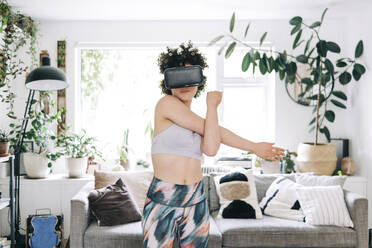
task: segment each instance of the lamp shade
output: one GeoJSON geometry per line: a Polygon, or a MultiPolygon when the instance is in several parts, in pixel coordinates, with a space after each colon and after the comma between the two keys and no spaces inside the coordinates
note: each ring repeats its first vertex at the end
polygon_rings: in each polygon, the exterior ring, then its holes
{"type": "Polygon", "coordinates": [[[41,91],[54,91],[63,89],[68,87],[67,79],[65,73],[61,70],[50,66],[50,61],[49,57],[44,57],[42,60],[42,66],[37,68],[30,72],[26,79],[25,86],[29,89],[41,91]]]}

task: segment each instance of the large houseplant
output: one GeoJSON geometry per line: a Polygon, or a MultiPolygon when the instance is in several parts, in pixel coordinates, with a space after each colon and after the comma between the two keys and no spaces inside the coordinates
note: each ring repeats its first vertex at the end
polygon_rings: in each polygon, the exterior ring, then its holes
{"type": "Polygon", "coordinates": [[[32,68],[37,66],[36,46],[37,36],[37,26],[34,20],[30,17],[22,14],[13,10],[6,0],[0,0],[0,32],[2,41],[0,45],[0,102],[7,103],[8,105],[8,118],[16,119],[13,109],[14,104],[15,94],[11,89],[15,78],[32,68]],[[17,55],[19,50],[24,47],[28,48],[27,53],[31,55],[31,68],[25,65],[24,61],[19,57],[17,55]]]}
{"type": "Polygon", "coordinates": [[[69,177],[81,177],[85,175],[88,163],[88,156],[96,155],[102,158],[102,154],[97,149],[95,143],[95,138],[89,137],[84,129],[80,133],[76,133],[70,132],[68,128],[63,132],[56,138],[57,147],[62,148],[60,152],[67,156],[67,166],[69,177]]]}
{"type": "MultiPolygon", "coordinates": [[[[298,16],[293,17],[289,22],[293,27],[291,31],[291,35],[295,36],[292,46],[293,50],[302,48],[298,54],[294,55],[289,54],[286,50],[283,51],[269,50],[261,46],[266,38],[268,33],[264,32],[260,39],[259,46],[254,46],[235,37],[233,34],[235,19],[235,13],[231,16],[229,29],[230,33],[218,36],[209,43],[210,46],[225,38],[229,39],[222,46],[218,53],[219,55],[227,48],[225,52],[225,59],[229,58],[238,44],[240,44],[248,50],[242,60],[241,68],[245,73],[251,65],[254,74],[257,69],[261,74],[265,74],[273,72],[278,73],[280,80],[284,80],[285,84],[291,84],[298,80],[306,90],[297,97],[302,98],[311,91],[311,95],[305,98],[315,100],[316,104],[313,110],[313,114],[315,115],[309,123],[310,128],[309,132],[315,131],[314,142],[306,142],[300,143],[297,151],[298,155],[297,159],[300,165],[300,171],[314,171],[318,174],[323,174],[332,175],[337,161],[335,148],[331,143],[319,143],[318,140],[318,132],[322,133],[326,138],[328,142],[331,140],[331,135],[329,130],[324,121],[331,123],[335,120],[335,112],[329,108],[328,104],[332,103],[334,107],[346,109],[345,103],[341,102],[347,100],[346,94],[342,91],[333,89],[335,85],[338,81],[342,86],[348,84],[353,78],[357,82],[367,70],[358,60],[363,53],[363,42],[360,40],[357,44],[353,58],[343,56],[334,61],[332,53],[338,54],[342,51],[339,45],[335,42],[320,38],[319,30],[323,23],[327,8],[322,13],[320,20],[309,25],[304,22],[302,17],[298,16]],[[305,66],[307,71],[306,75],[301,75],[297,69],[300,66],[305,66]],[[304,39],[302,33],[306,30],[310,32],[310,36],[304,39]],[[325,160],[319,160],[322,156],[325,160]]],[[[246,37],[250,27],[250,22],[245,29],[244,37],[246,37]]]]}
{"type": "MultiPolygon", "coordinates": [[[[53,125],[60,119],[61,111],[54,114],[46,113],[42,111],[44,107],[43,101],[40,97],[38,100],[33,100],[31,103],[31,108],[29,117],[30,127],[25,133],[24,137],[26,141],[31,141],[36,146],[33,149],[25,144],[22,147],[24,165],[27,176],[31,178],[46,178],[50,172],[53,162],[57,160],[62,154],[61,152],[55,151],[55,147],[53,141],[54,134],[53,129],[53,125]]],[[[21,135],[22,130],[20,125],[16,125],[14,122],[9,125],[11,129],[10,134],[11,147],[13,151],[21,135]]],[[[44,97],[48,97],[51,106],[55,106],[57,104],[49,98],[50,96],[48,92],[43,92],[44,97]]]]}

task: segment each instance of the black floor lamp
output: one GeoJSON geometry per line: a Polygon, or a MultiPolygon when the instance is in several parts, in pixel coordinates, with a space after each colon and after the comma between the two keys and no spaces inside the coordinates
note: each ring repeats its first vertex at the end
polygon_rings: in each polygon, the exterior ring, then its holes
{"type": "Polygon", "coordinates": [[[67,88],[68,86],[67,79],[64,72],[61,70],[50,66],[50,57],[42,57],[42,65],[30,72],[25,81],[25,86],[29,89],[29,93],[27,101],[22,124],[21,129],[21,133],[16,144],[14,152],[15,158],[15,222],[15,229],[16,247],[24,247],[25,241],[25,236],[19,232],[21,219],[20,218],[19,194],[20,188],[20,155],[21,155],[24,138],[26,131],[33,99],[34,99],[35,91],[55,91],[67,88]]]}

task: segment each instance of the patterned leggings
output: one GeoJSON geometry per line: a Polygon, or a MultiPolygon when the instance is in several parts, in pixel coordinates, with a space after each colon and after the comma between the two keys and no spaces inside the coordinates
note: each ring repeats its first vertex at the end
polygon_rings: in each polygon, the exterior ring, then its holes
{"type": "Polygon", "coordinates": [[[174,184],[154,177],[149,188],[143,211],[143,216],[142,223],[144,238],[143,247],[148,247],[155,248],[159,247],[164,248],[171,248],[176,238],[181,248],[206,248],[208,243],[209,235],[209,212],[204,189],[204,185],[202,180],[196,183],[189,185],[174,184]]]}

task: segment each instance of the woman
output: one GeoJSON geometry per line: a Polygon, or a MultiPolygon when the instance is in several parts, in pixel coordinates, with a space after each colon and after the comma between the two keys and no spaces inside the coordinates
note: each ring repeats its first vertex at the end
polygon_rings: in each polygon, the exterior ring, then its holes
{"type": "MultiPolygon", "coordinates": [[[[271,146],[275,143],[261,142],[257,143],[249,141],[218,125],[217,109],[222,99],[222,92],[214,91],[207,93],[207,111],[205,119],[190,111],[192,99],[198,97],[205,87],[206,76],[200,86],[196,86],[167,90],[162,79],[161,84],[162,90],[166,95],[159,100],[155,108],[155,124],[152,142],[152,158],[154,173],[154,177],[149,188],[143,211],[144,247],[172,247],[176,239],[182,247],[207,247],[209,231],[209,212],[202,179],[201,160],[203,153],[210,157],[216,155],[221,143],[233,147],[252,152],[265,159],[274,160],[284,155],[284,149],[271,146]]],[[[170,67],[179,66],[200,65],[203,69],[207,67],[204,56],[190,43],[186,46],[182,43],[179,49],[168,49],[168,53],[161,53],[158,60],[161,72],[170,67]]]]}

